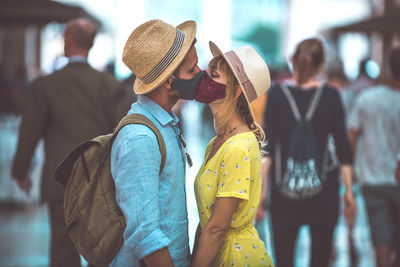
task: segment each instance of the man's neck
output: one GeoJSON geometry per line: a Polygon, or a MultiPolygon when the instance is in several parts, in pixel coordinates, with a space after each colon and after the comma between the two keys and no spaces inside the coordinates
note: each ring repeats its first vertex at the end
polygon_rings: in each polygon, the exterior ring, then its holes
{"type": "Polygon", "coordinates": [[[160,86],[160,87],[149,93],[145,95],[151,99],[169,113],[171,114],[171,111],[174,106],[178,101],[180,97],[176,94],[169,94],[169,90],[166,88],[162,86],[160,86]]]}
{"type": "Polygon", "coordinates": [[[176,103],[171,104],[167,97],[160,97],[159,95],[155,94],[148,94],[146,96],[156,103],[166,111],[169,113],[171,113],[172,108],[175,104],[176,103]]]}
{"type": "Polygon", "coordinates": [[[65,53],[68,58],[73,57],[86,57],[87,59],[89,52],[89,51],[81,49],[74,49],[76,48],[72,49],[73,48],[66,50],[65,53]]]}

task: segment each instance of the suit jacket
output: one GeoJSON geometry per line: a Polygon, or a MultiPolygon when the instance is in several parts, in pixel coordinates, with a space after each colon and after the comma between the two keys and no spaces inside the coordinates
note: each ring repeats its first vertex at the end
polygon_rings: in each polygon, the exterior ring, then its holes
{"type": "Polygon", "coordinates": [[[122,117],[126,114],[134,100],[133,91],[122,84],[109,74],[96,71],[85,62],[72,62],[62,69],[48,76],[40,77],[33,81],[29,88],[27,106],[22,116],[22,120],[19,131],[19,141],[12,168],[12,176],[16,178],[27,177],[33,154],[39,140],[43,137],[45,148],[45,160],[42,173],[41,190],[41,200],[47,202],[63,201],[64,189],[54,178],[54,171],[58,165],[73,148],[82,142],[102,134],[111,133],[122,117]]]}

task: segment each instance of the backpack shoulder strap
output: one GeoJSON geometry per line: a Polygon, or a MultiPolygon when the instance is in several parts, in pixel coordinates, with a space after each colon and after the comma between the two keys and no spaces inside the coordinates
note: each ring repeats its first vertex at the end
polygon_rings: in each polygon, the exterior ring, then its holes
{"type": "Polygon", "coordinates": [[[301,120],[301,116],[297,105],[289,89],[286,84],[281,84],[280,86],[288,101],[291,108],[291,109],[296,121],[300,121],[301,120]]]}
{"type": "Polygon", "coordinates": [[[127,125],[132,124],[140,124],[144,125],[148,127],[153,131],[157,138],[161,155],[160,173],[161,173],[164,167],[166,159],[166,149],[165,142],[161,134],[161,133],[155,124],[149,119],[143,115],[139,114],[130,114],[122,118],[114,132],[111,142],[113,142],[121,128],[122,128],[127,125]]]}
{"type": "Polygon", "coordinates": [[[321,96],[325,85],[324,82],[316,91],[314,94],[312,101],[306,114],[306,120],[309,121],[311,120],[320,101],[321,96]]]}

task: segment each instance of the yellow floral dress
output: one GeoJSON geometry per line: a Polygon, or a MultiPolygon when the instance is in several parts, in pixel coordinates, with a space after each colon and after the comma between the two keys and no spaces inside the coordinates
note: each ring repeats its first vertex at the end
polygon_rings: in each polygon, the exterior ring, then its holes
{"type": "Polygon", "coordinates": [[[203,230],[211,216],[213,206],[217,197],[234,197],[242,200],[232,218],[231,227],[226,236],[225,240],[211,266],[273,266],[272,262],[265,248],[264,244],[259,238],[257,231],[253,226],[256,210],[260,201],[261,185],[261,162],[260,151],[256,137],[252,132],[244,132],[231,137],[223,144],[212,158],[206,164],[205,162],[209,155],[214,139],[208,144],[205,155],[205,160],[199,171],[194,184],[196,197],[200,220],[200,225],[203,230]]]}

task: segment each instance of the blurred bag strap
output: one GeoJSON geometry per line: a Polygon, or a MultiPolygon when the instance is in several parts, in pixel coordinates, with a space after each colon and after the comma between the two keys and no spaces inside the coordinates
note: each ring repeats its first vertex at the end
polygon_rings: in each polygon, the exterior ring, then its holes
{"type": "Polygon", "coordinates": [[[298,122],[300,121],[302,117],[301,116],[297,105],[292,94],[291,94],[290,90],[286,84],[280,84],[280,87],[282,90],[287,99],[293,114],[296,121],[298,122]]]}
{"type": "MultiPolygon", "coordinates": [[[[311,120],[320,101],[320,100],[324,86],[325,88],[325,83],[322,83],[316,90],[311,101],[311,103],[307,111],[305,118],[306,122],[311,120]]],[[[302,117],[299,111],[298,107],[294,98],[287,85],[288,84],[280,84],[280,86],[283,92],[286,97],[291,108],[291,109],[296,121],[300,121],[302,117]]]]}
{"type": "Polygon", "coordinates": [[[320,101],[323,90],[325,86],[325,83],[322,83],[316,90],[313,96],[311,104],[306,114],[306,120],[309,121],[311,120],[320,101]]]}

